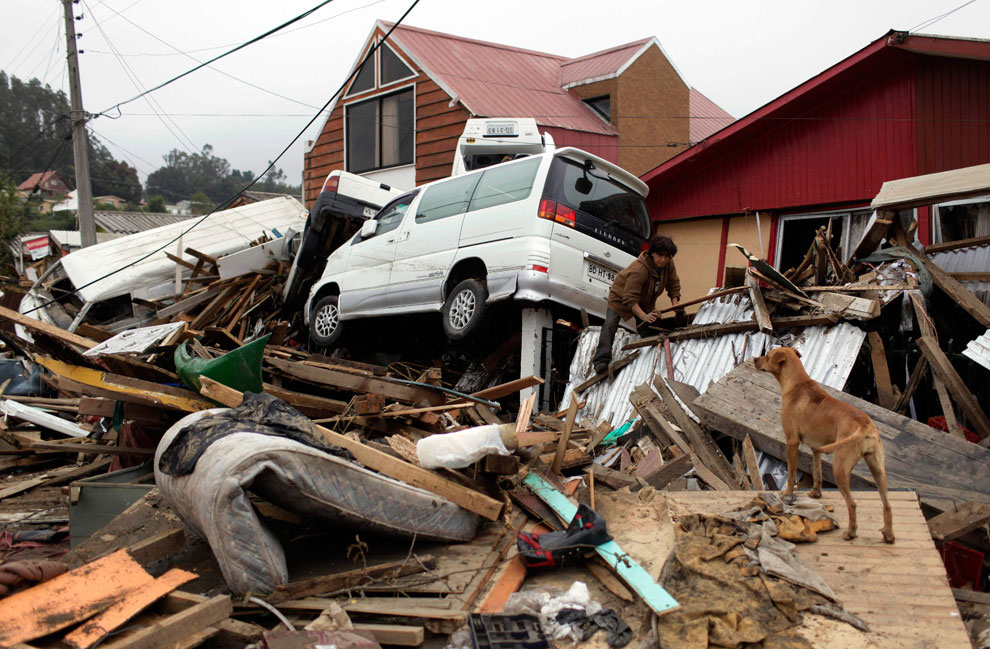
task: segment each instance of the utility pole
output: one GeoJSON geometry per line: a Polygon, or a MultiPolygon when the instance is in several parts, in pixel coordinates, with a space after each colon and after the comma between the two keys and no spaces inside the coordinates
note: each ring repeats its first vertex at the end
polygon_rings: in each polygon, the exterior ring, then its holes
{"type": "Polygon", "coordinates": [[[61,0],[64,10],[67,45],[67,58],[70,82],[71,118],[78,211],[78,218],[82,248],[96,243],[96,236],[88,156],[88,146],[79,74],[79,68],[74,19],[72,8],[73,0],[61,0]]]}

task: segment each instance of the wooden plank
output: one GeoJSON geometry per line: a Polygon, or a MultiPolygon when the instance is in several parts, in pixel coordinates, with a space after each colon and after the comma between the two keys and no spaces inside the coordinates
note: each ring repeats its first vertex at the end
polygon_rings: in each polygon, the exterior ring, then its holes
{"type": "Polygon", "coordinates": [[[534,393],[522,403],[516,419],[514,432],[517,437],[529,428],[530,421],[536,398],[536,394],[534,393]]]}
{"type": "Polygon", "coordinates": [[[929,369],[928,359],[921,355],[915,366],[911,373],[907,384],[900,398],[892,409],[894,412],[902,414],[906,409],[909,402],[929,369]]]}
{"type": "Polygon", "coordinates": [[[406,646],[415,647],[423,644],[425,636],[424,626],[412,626],[389,624],[353,623],[353,630],[358,633],[369,633],[380,645],[406,646]]]}
{"type": "Polygon", "coordinates": [[[925,246],[924,251],[926,255],[931,256],[937,253],[971,247],[981,247],[990,245],[990,237],[976,237],[974,238],[968,238],[940,244],[934,244],[925,246]]]}
{"type": "MultiPolygon", "coordinates": [[[[951,508],[953,502],[975,501],[990,503],[990,451],[947,435],[928,426],[847,394],[822,386],[828,394],[860,409],[873,419],[883,440],[888,482],[891,489],[914,489],[939,511],[951,508]]],[[[750,433],[755,447],[779,459],[786,458],[784,437],[780,422],[780,386],[771,374],[757,370],[748,360],[714,383],[691,405],[708,427],[741,440],[750,433]]],[[[853,468],[852,481],[854,488],[873,487],[872,476],[863,461],[853,468]]],[[[811,471],[811,451],[803,444],[799,451],[799,468],[807,473],[811,471]]],[[[823,457],[823,474],[826,481],[834,482],[831,470],[832,456],[823,457]]]]}
{"type": "Polygon", "coordinates": [[[98,343],[90,339],[66,331],[56,326],[45,323],[37,319],[21,314],[18,312],[4,307],[0,307],[0,317],[4,317],[21,325],[29,329],[47,334],[63,342],[80,347],[87,350],[97,345],[98,343]]]}
{"type": "Polygon", "coordinates": [[[575,419],[578,409],[578,402],[576,396],[572,393],[571,401],[567,411],[564,430],[561,434],[550,470],[552,475],[559,475],[567,448],[571,433],[573,429],[575,419]]]}
{"type": "Polygon", "coordinates": [[[936,263],[923,253],[919,251],[912,259],[918,258],[931,275],[936,285],[985,328],[990,328],[990,308],[959,282],[951,277],[948,273],[940,268],[936,263]]]}
{"type": "Polygon", "coordinates": [[[319,385],[362,394],[371,393],[380,393],[387,399],[413,404],[424,402],[434,406],[441,405],[446,401],[444,395],[438,391],[422,387],[399,384],[383,379],[367,376],[361,376],[341,371],[301,364],[276,358],[269,355],[264,358],[266,363],[286,375],[319,385]]]}
{"type": "MultiPolygon", "coordinates": [[[[655,581],[635,560],[612,540],[595,548],[597,553],[644,601],[656,614],[662,615],[679,607],[677,601],[659,585],[655,581]]],[[[543,478],[534,472],[529,472],[522,482],[545,502],[564,520],[571,521],[577,511],[577,507],[543,478]]]]}
{"type": "Polygon", "coordinates": [[[878,405],[892,410],[895,400],[883,342],[878,332],[872,331],[867,334],[871,350],[871,357],[878,394],[878,405]]]}
{"type": "Polygon", "coordinates": [[[116,640],[104,642],[99,645],[102,649],[163,649],[179,642],[188,636],[199,632],[231,615],[233,608],[229,595],[218,595],[203,602],[192,606],[181,612],[154,623],[150,626],[137,630],[133,633],[116,640]]]}
{"type": "Polygon", "coordinates": [[[435,567],[437,561],[430,555],[422,555],[416,561],[406,560],[392,562],[290,582],[276,587],[275,592],[267,599],[272,603],[312,596],[324,595],[341,589],[358,586],[361,582],[369,579],[386,580],[408,575],[420,573],[435,567]]]}
{"type": "MultiPolygon", "coordinates": [[[[890,214],[889,212],[883,213],[877,213],[875,217],[871,217],[869,228],[863,235],[847,261],[847,265],[851,264],[852,260],[868,256],[879,246],[881,242],[886,236],[893,219],[886,216],[890,214]]],[[[895,213],[892,218],[896,218],[895,213]]]]}
{"type": "Polygon", "coordinates": [[[694,466],[690,456],[685,453],[667,462],[657,470],[641,478],[650,486],[659,490],[665,488],[669,483],[690,471],[694,466]]]}
{"type": "Polygon", "coordinates": [[[76,443],[54,442],[34,442],[29,447],[34,450],[50,450],[69,453],[94,453],[114,455],[130,455],[150,457],[154,456],[156,449],[112,446],[104,444],[76,443]]]}
{"type": "MultiPolygon", "coordinates": [[[[464,487],[423,469],[316,424],[316,428],[326,440],[332,444],[349,450],[359,462],[371,469],[429,491],[445,498],[464,508],[491,520],[497,520],[501,512],[503,503],[471,489],[464,487]]],[[[203,387],[202,394],[231,407],[240,405],[242,393],[204,377],[200,380],[203,387]]]]}
{"type": "Polygon", "coordinates": [[[743,455],[750,483],[755,491],[763,491],[765,486],[752,441],[748,433],[742,441],[743,455]]]}
{"type": "Polygon", "coordinates": [[[592,386],[614,374],[631,363],[638,357],[638,352],[636,353],[627,355],[620,359],[613,362],[606,371],[597,373],[573,389],[578,395],[592,386]]]}
{"type": "Polygon", "coordinates": [[[968,602],[986,605],[990,605],[990,593],[954,588],[952,591],[954,597],[957,601],[968,602]]]}
{"type": "Polygon", "coordinates": [[[52,486],[89,476],[106,470],[111,463],[111,459],[102,459],[80,466],[73,465],[56,469],[42,476],[9,485],[0,491],[0,500],[40,486],[52,486]]]}
{"type": "Polygon", "coordinates": [[[941,541],[954,539],[986,525],[990,520],[990,505],[983,503],[969,501],[960,505],[955,509],[946,511],[928,520],[928,526],[933,538],[941,541]]]}
{"type": "Polygon", "coordinates": [[[612,489],[617,490],[628,487],[638,487],[638,483],[635,477],[629,474],[622,472],[597,464],[591,464],[585,471],[594,474],[596,481],[600,482],[612,489]]]}
{"type": "Polygon", "coordinates": [[[6,597],[0,604],[0,646],[7,646],[21,642],[27,642],[55,632],[88,618],[110,606],[117,599],[154,579],[123,549],[105,557],[96,560],[25,590],[6,597]]]}
{"type": "Polygon", "coordinates": [[[496,400],[500,398],[520,391],[526,388],[542,385],[545,381],[541,378],[536,376],[528,376],[491,387],[471,394],[472,397],[488,400],[496,400]]]}
{"type": "Polygon", "coordinates": [[[934,373],[941,379],[952,394],[954,400],[966,415],[970,423],[979,435],[984,438],[979,444],[986,448],[990,442],[990,421],[978,402],[974,397],[933,338],[923,336],[916,341],[931,365],[934,373]]]}
{"type": "Polygon", "coordinates": [[[76,649],[87,649],[101,640],[159,598],[176,589],[183,584],[197,578],[197,574],[176,568],[173,568],[160,577],[139,587],[98,615],[64,637],[63,641],[76,649]]]}
{"type": "Polygon", "coordinates": [[[755,319],[760,331],[767,334],[772,333],[773,328],[769,312],[767,308],[757,279],[752,275],[747,272],[745,282],[748,288],[751,301],[754,311],[753,315],[755,319]]]}

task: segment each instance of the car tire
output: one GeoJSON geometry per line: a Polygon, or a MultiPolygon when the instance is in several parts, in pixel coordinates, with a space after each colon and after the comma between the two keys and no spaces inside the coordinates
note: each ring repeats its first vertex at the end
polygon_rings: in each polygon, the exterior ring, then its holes
{"type": "Polygon", "coordinates": [[[321,298],[315,305],[311,313],[309,330],[311,342],[315,345],[325,347],[334,345],[340,339],[342,328],[342,324],[340,320],[339,298],[336,294],[321,298]]]}
{"type": "Polygon", "coordinates": [[[468,278],[457,284],[447,297],[442,308],[443,326],[444,332],[450,341],[458,341],[467,338],[476,333],[481,326],[486,311],[487,289],[483,281],[475,278],[468,278]]]}

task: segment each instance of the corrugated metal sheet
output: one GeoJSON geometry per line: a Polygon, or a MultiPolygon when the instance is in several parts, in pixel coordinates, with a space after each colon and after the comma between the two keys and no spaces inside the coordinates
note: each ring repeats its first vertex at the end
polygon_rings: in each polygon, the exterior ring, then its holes
{"type": "MultiPolygon", "coordinates": [[[[770,346],[779,342],[792,342],[801,353],[807,372],[813,379],[836,389],[843,389],[867,333],[848,323],[841,323],[831,327],[812,327],[804,329],[795,340],[779,340],[758,332],[734,334],[705,339],[697,339],[670,344],[675,380],[691,385],[702,394],[713,383],[744,361],[764,354],[770,346]]],[[[641,349],[635,361],[618,373],[614,380],[600,382],[579,395],[586,403],[579,413],[579,418],[587,417],[608,422],[614,428],[636,415],[628,397],[637,385],[651,382],[657,373],[666,374],[666,356],[655,347],[641,349]]],[[[752,320],[752,306],[748,296],[737,294],[705,303],[695,316],[694,324],[720,324],[752,320]]],[[[598,340],[599,327],[591,327],[579,337],[576,351],[570,366],[570,380],[561,403],[568,404],[574,388],[592,375],[591,362],[598,340]]],[[[628,332],[620,331],[613,346],[615,360],[622,357],[621,347],[638,337],[628,332]]]]}
{"type": "Polygon", "coordinates": [[[125,212],[111,211],[94,211],[94,221],[98,227],[111,233],[126,234],[132,234],[183,221],[193,217],[189,215],[175,215],[166,213],[125,212]]]}
{"type": "MultiPolygon", "coordinates": [[[[58,246],[64,250],[67,248],[81,248],[81,234],[77,231],[55,230],[50,230],[48,234],[58,246]]],[[[110,232],[96,232],[97,243],[101,243],[115,239],[126,235],[110,232]]]]}
{"type": "MultiPolygon", "coordinates": [[[[932,256],[933,261],[943,270],[950,273],[963,272],[987,272],[990,267],[990,246],[976,246],[937,253],[932,256]]],[[[985,304],[990,305],[990,282],[962,281],[963,286],[972,292],[985,304]]]]}
{"type": "Polygon", "coordinates": [[[400,25],[390,36],[437,80],[453,92],[458,100],[477,116],[534,117],[540,125],[610,135],[616,132],[577,97],[560,86],[560,66],[569,59],[550,54],[468,39],[438,32],[400,25]]]}
{"type": "Polygon", "coordinates": [[[722,109],[696,89],[692,88],[689,91],[689,112],[690,116],[689,129],[689,139],[693,144],[701,141],[735,121],[734,117],[722,109]]]}
{"type": "Polygon", "coordinates": [[[648,38],[629,43],[573,59],[562,64],[560,70],[560,85],[566,87],[573,84],[606,78],[614,75],[622,67],[644,46],[654,39],[648,38]]]}
{"type": "MultiPolygon", "coordinates": [[[[62,258],[61,263],[83,300],[93,301],[128,292],[132,288],[174,271],[175,263],[167,258],[162,250],[146,258],[145,256],[181,235],[192,223],[179,222],[163,226],[78,250],[62,258]],[[126,271],[104,277],[107,273],[130,266],[126,271]]],[[[207,255],[218,257],[244,248],[264,234],[277,229],[284,234],[290,227],[302,231],[307,215],[301,203],[291,198],[281,198],[256,203],[214,213],[182,237],[182,248],[191,247],[207,255]]]]}
{"type": "Polygon", "coordinates": [[[967,347],[962,353],[975,362],[990,370],[990,328],[985,333],[968,343],[967,347]]]}

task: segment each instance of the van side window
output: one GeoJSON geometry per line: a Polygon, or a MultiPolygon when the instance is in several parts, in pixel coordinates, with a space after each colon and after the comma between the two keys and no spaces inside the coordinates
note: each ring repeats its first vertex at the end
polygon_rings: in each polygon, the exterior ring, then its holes
{"type": "Polygon", "coordinates": [[[437,183],[426,190],[425,194],[418,207],[415,219],[416,223],[424,223],[467,212],[469,202],[479,179],[480,174],[472,174],[437,183]]]}
{"type": "Polygon", "coordinates": [[[378,223],[376,231],[373,235],[366,237],[361,237],[360,231],[354,241],[356,243],[373,238],[396,229],[398,227],[416,195],[419,191],[417,190],[405,194],[401,196],[384,206],[374,218],[378,223]]]}
{"type": "Polygon", "coordinates": [[[525,199],[530,195],[541,160],[538,156],[521,162],[490,167],[483,172],[481,179],[470,205],[471,211],[492,207],[525,199]]]}

